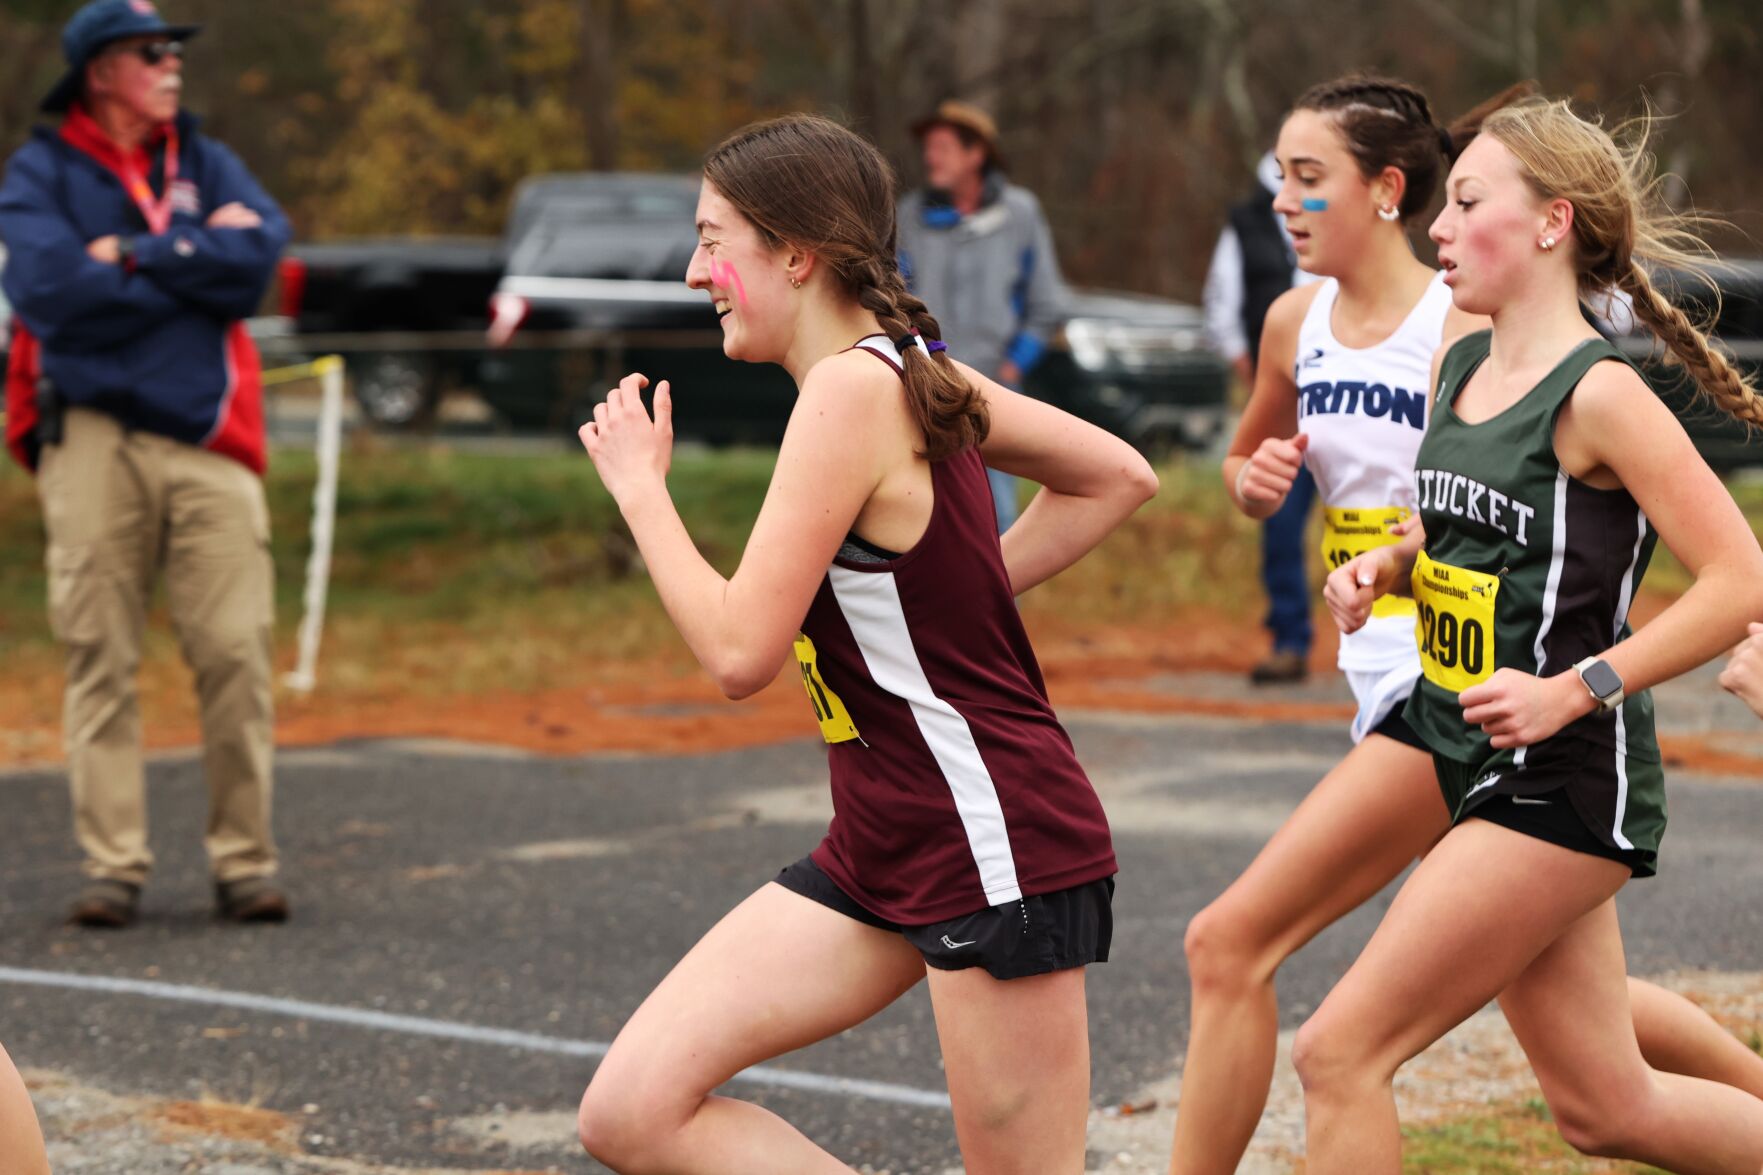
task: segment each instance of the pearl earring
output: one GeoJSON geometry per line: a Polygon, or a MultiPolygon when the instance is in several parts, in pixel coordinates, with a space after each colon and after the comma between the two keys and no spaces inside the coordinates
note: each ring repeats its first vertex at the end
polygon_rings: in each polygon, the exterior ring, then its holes
{"type": "Polygon", "coordinates": [[[1389,222],[1393,222],[1399,219],[1399,210],[1393,205],[1383,206],[1378,208],[1377,213],[1380,219],[1389,222]]]}
{"type": "Polygon", "coordinates": [[[1540,243],[1541,248],[1545,251],[1550,251],[1556,245],[1556,238],[1552,236],[1545,236],[1540,243]]]}
{"type": "Polygon", "coordinates": [[[798,289],[804,284],[799,280],[793,277],[790,280],[792,287],[798,289]]]}

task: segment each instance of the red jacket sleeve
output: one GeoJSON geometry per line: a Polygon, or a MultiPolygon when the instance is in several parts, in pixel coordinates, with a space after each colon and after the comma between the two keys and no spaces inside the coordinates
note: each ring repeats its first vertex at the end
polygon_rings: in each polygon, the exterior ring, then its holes
{"type": "Polygon", "coordinates": [[[39,367],[37,341],[20,322],[14,319],[6,376],[5,400],[6,412],[5,440],[8,449],[25,469],[35,472],[40,447],[36,433],[40,417],[37,401],[37,386],[39,367]]]}

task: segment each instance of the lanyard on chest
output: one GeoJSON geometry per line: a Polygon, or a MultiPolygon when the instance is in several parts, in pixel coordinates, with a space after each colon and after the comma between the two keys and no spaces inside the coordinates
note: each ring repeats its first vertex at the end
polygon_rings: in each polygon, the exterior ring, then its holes
{"type": "Polygon", "coordinates": [[[176,127],[168,127],[165,140],[163,188],[161,194],[155,198],[146,174],[137,164],[135,153],[126,154],[118,163],[115,170],[125,189],[144,217],[151,233],[155,235],[163,234],[170,227],[174,185],[178,175],[179,145],[176,127]]]}

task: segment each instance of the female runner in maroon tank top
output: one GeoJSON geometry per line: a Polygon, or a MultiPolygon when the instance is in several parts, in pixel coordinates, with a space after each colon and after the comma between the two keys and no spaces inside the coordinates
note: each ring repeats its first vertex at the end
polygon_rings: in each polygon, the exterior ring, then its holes
{"type": "Polygon", "coordinates": [[[714,1172],[718,1174],[851,1171],[768,1110],[711,1093],[738,1071],[860,1024],[927,976],[963,1158],[968,1172],[1081,1172],[1090,1093],[1083,965],[1107,958],[1114,859],[1105,818],[1052,711],[1013,598],[1074,562],[1156,490],[1155,474],[1127,444],[983,378],[942,351],[936,321],[905,289],[896,268],[892,172],[871,144],[826,119],[793,115],[739,131],[708,157],[688,284],[715,300],[729,357],[784,365],[799,387],[767,497],[736,573],[725,579],[698,554],[667,493],[672,389],[656,385],[653,421],[639,399],[646,377],[628,376],[582,430],[582,440],[629,525],[667,610],[698,659],[731,698],[753,694],[794,658],[828,748],[835,816],[823,843],[733,910],[690,951],[623,1027],[583,1099],[579,1127],[585,1148],[616,1171],[714,1172]],[[999,544],[984,465],[1035,480],[1044,487],[999,544]]]}

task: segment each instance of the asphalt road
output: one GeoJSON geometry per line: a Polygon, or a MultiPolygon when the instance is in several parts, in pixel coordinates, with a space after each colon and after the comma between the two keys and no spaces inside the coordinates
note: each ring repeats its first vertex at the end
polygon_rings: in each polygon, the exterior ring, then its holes
{"type": "MultiPolygon", "coordinates": [[[[455,1169],[600,1170],[577,1151],[567,1120],[594,1066],[594,1042],[607,1042],[646,992],[723,911],[815,844],[827,814],[821,754],[807,742],[759,750],[676,758],[535,759],[461,748],[373,742],[281,754],[276,819],[297,917],[282,928],[216,925],[200,849],[204,802],[199,766],[190,758],[155,761],[149,775],[158,868],[140,925],[118,934],[74,931],[59,919],[78,882],[65,787],[59,772],[0,775],[0,1038],[24,1066],[59,1071],[110,1092],[255,1103],[302,1116],[307,1150],[376,1164],[455,1169]],[[134,981],[133,990],[87,990],[80,976],[134,981]]],[[[1187,918],[1229,882],[1315,778],[1348,746],[1333,727],[1089,716],[1069,725],[1110,812],[1121,862],[1114,959],[1090,972],[1096,1103],[1105,1104],[1169,1073],[1184,1043],[1188,1008],[1180,942],[1187,918]]],[[[736,1091],[774,1108],[848,1161],[874,1170],[939,1172],[959,1162],[947,1113],[933,1104],[942,1084],[929,1004],[921,988],[861,1029],[773,1064],[788,1075],[744,1084],[736,1091]],[[838,1079],[881,1084],[853,1090],[838,1079]]],[[[1763,826],[1763,786],[1677,776],[1661,877],[1630,886],[1621,900],[1632,971],[1647,973],[1686,967],[1763,971],[1763,863],[1754,830],[1763,826]]],[[[1387,893],[1313,942],[1282,973],[1285,1024],[1297,1025],[1353,957],[1391,895],[1387,893]]]]}

